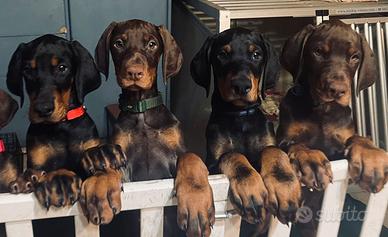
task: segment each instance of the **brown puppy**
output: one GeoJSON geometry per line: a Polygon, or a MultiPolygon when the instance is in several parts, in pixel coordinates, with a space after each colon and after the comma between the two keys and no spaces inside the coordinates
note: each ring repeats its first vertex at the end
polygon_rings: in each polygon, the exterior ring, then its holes
{"type": "MultiPolygon", "coordinates": [[[[350,107],[353,79],[358,67],[357,93],[373,84],[378,76],[374,55],[365,39],[341,21],[327,21],[318,26],[309,25],[288,40],[283,49],[281,60],[284,67],[293,75],[295,86],[288,91],[280,106],[280,123],[277,133],[277,140],[280,145],[288,153],[301,177],[302,182],[310,189],[324,190],[332,179],[332,173],[329,161],[346,158],[349,160],[350,178],[364,189],[370,192],[379,192],[388,179],[388,156],[385,151],[376,147],[369,139],[356,135],[350,107]]],[[[323,192],[314,192],[305,197],[305,204],[314,210],[314,215],[318,211],[323,192]]],[[[303,236],[313,236],[317,222],[310,222],[308,230],[304,230],[303,236]]]]}
{"type": "MultiPolygon", "coordinates": [[[[155,179],[172,178],[176,176],[176,189],[178,201],[178,221],[181,228],[190,236],[210,236],[210,226],[214,221],[214,212],[212,192],[207,180],[208,171],[200,158],[192,153],[187,153],[184,145],[179,122],[171,112],[163,105],[161,97],[157,90],[157,65],[162,56],[163,68],[163,76],[165,81],[179,72],[182,64],[182,54],[174,39],[165,27],[138,20],[131,20],[123,22],[114,22],[109,25],[102,35],[97,45],[95,58],[99,69],[107,78],[109,73],[109,51],[112,56],[115,68],[117,82],[122,89],[119,101],[121,112],[115,125],[112,137],[110,139],[111,143],[120,145],[122,151],[128,159],[128,163],[125,169],[122,168],[124,181],[138,181],[155,179]]],[[[112,207],[99,205],[115,199],[110,192],[100,191],[101,196],[97,196],[97,202],[93,203],[93,193],[99,191],[98,182],[85,180],[82,190],[82,201],[86,214],[94,224],[109,223],[112,219],[112,207]]],[[[93,170],[111,166],[117,161],[122,159],[122,154],[119,150],[108,158],[100,159],[102,153],[98,150],[87,155],[84,161],[85,169],[93,170]]],[[[119,186],[112,190],[119,191],[119,186]]],[[[114,213],[120,210],[113,210],[114,213]]]]}

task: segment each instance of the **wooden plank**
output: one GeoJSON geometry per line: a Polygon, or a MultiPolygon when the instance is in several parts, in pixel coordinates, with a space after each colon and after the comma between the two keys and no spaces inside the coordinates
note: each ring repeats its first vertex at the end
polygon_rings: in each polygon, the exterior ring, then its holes
{"type": "Polygon", "coordinates": [[[340,160],[331,162],[332,169],[333,173],[333,183],[329,185],[326,189],[323,200],[322,206],[319,217],[320,219],[318,228],[317,237],[337,236],[341,220],[342,212],[348,185],[348,164],[347,160],[340,160]]]}
{"type": "Polygon", "coordinates": [[[15,222],[11,222],[5,223],[7,237],[21,237],[19,236],[26,237],[33,237],[33,231],[32,222],[30,221],[17,221],[15,222]]]}
{"type": "Polygon", "coordinates": [[[387,210],[388,198],[388,184],[386,184],[384,189],[379,192],[380,193],[374,194],[370,194],[369,200],[364,219],[361,232],[360,237],[376,237],[380,236],[381,231],[383,222],[384,222],[385,210],[387,210]]]}
{"type": "MultiPolygon", "coordinates": [[[[234,237],[239,236],[241,221],[241,216],[239,215],[234,215],[229,218],[225,220],[225,237],[234,237]]],[[[233,207],[229,200],[227,203],[227,210],[232,210],[233,208],[233,207]]]]}
{"type": "Polygon", "coordinates": [[[291,225],[289,226],[286,225],[281,223],[276,217],[272,217],[271,219],[271,223],[268,234],[268,237],[287,237],[290,235],[291,229],[291,225]]]}
{"type": "Polygon", "coordinates": [[[84,215],[78,215],[74,217],[75,231],[75,236],[78,237],[99,237],[99,226],[88,222],[88,221],[84,215]]]}
{"type": "Polygon", "coordinates": [[[141,225],[140,223],[141,228],[141,232],[140,236],[143,237],[163,237],[163,221],[164,217],[163,216],[164,209],[165,208],[162,207],[158,208],[151,208],[141,209],[141,225]]]}

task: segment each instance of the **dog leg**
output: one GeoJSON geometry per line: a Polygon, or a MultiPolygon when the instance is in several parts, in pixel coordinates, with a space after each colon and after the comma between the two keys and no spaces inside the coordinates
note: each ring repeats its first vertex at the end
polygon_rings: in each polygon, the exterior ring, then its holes
{"type": "Polygon", "coordinates": [[[351,179],[366,191],[375,193],[380,191],[388,180],[388,153],[385,151],[375,146],[371,140],[367,138],[355,135],[347,140],[346,144],[345,155],[349,161],[349,171],[351,179]]]}
{"type": "Polygon", "coordinates": [[[268,201],[267,208],[272,214],[277,216],[280,222],[284,224],[295,221],[297,211],[301,197],[301,185],[286,153],[275,147],[266,147],[261,154],[261,169],[260,173],[263,178],[266,187],[268,191],[268,201]]]}
{"type": "Polygon", "coordinates": [[[219,165],[221,172],[227,176],[230,182],[230,187],[229,196],[232,203],[243,219],[252,224],[261,222],[266,218],[267,214],[264,206],[268,196],[267,190],[259,173],[254,169],[245,156],[239,153],[225,153],[220,159],[220,163],[219,165]]]}
{"type": "Polygon", "coordinates": [[[178,204],[178,224],[181,229],[186,232],[188,237],[195,236],[203,236],[207,237],[210,236],[211,228],[215,221],[215,213],[212,189],[208,181],[208,172],[207,168],[201,159],[193,153],[186,153],[178,158],[177,169],[177,174],[175,182],[175,187],[178,204]]]}

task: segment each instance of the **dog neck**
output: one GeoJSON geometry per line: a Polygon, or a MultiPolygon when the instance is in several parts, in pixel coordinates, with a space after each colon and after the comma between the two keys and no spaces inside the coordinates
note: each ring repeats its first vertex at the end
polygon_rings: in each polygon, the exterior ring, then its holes
{"type": "Polygon", "coordinates": [[[225,116],[243,117],[249,115],[255,114],[259,113],[260,101],[256,103],[249,104],[243,107],[236,106],[230,102],[228,102],[224,101],[216,90],[213,94],[212,97],[211,103],[212,107],[212,115],[217,116],[222,116],[227,115],[225,116]]]}
{"type": "Polygon", "coordinates": [[[151,89],[147,90],[140,90],[136,91],[123,89],[120,95],[119,100],[119,106],[121,111],[127,112],[138,113],[142,113],[150,109],[160,106],[163,102],[162,98],[160,94],[157,89],[155,84],[151,89]]]}

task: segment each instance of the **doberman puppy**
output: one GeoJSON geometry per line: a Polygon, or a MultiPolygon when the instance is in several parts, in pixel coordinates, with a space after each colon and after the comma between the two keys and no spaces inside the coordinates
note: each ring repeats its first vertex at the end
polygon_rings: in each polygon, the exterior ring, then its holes
{"type": "MultiPolygon", "coordinates": [[[[281,64],[293,75],[295,86],[288,91],[280,106],[280,122],[277,134],[277,140],[280,146],[287,152],[301,177],[301,181],[311,190],[324,190],[332,179],[332,173],[329,161],[347,158],[349,162],[350,178],[364,189],[370,192],[379,192],[388,179],[388,155],[385,151],[374,146],[372,140],[356,135],[350,106],[353,81],[356,71],[359,67],[356,89],[357,93],[372,85],[378,76],[374,55],[365,38],[354,31],[347,25],[340,21],[331,20],[316,26],[309,25],[288,40],[284,46],[281,58],[281,64]]],[[[314,214],[319,210],[323,192],[306,192],[305,204],[314,210],[314,214]]],[[[316,217],[313,222],[308,223],[308,229],[304,230],[303,236],[314,236],[316,228],[316,217]]]]}
{"type": "MultiPolygon", "coordinates": [[[[10,192],[10,184],[18,179],[19,173],[19,168],[16,163],[12,156],[6,149],[4,141],[0,138],[0,192],[10,192]]],[[[0,128],[2,128],[8,124],[11,120],[18,109],[18,105],[16,101],[9,96],[6,92],[0,89],[0,128]]]]}
{"type": "Polygon", "coordinates": [[[229,178],[230,184],[230,198],[235,207],[244,220],[251,224],[260,223],[253,233],[240,235],[256,236],[266,231],[269,220],[269,213],[266,209],[278,217],[281,222],[286,223],[294,220],[300,197],[300,184],[286,154],[275,146],[275,137],[273,125],[264,115],[260,108],[260,104],[265,95],[265,90],[274,86],[277,80],[280,67],[276,53],[270,44],[261,34],[242,28],[234,28],[209,37],[191,62],[191,74],[196,83],[205,88],[208,95],[211,81],[211,68],[213,68],[214,76],[214,90],[211,103],[212,109],[206,132],[207,142],[207,156],[206,163],[211,173],[221,172],[229,178]]]}
{"type": "MultiPolygon", "coordinates": [[[[128,166],[122,170],[124,181],[138,181],[156,179],[172,178],[176,176],[175,184],[178,201],[178,225],[190,236],[210,236],[210,227],[214,222],[214,209],[211,188],[207,180],[208,172],[206,167],[199,157],[191,153],[186,153],[179,122],[171,112],[163,105],[161,97],[157,90],[157,67],[160,57],[162,57],[163,69],[163,76],[165,81],[179,72],[182,64],[182,55],[180,49],[171,35],[165,27],[138,20],[130,20],[122,22],[112,22],[104,31],[96,47],[95,57],[98,68],[107,78],[109,74],[109,51],[113,57],[117,81],[122,90],[119,100],[121,110],[110,139],[111,144],[118,144],[128,159],[128,166]]],[[[88,179],[84,184],[83,191],[87,198],[83,201],[86,214],[93,223],[110,223],[112,210],[109,206],[95,206],[109,198],[110,193],[105,193],[97,198],[98,202],[94,203],[89,194],[97,191],[93,183],[87,183],[88,179]]],[[[92,170],[109,166],[113,161],[121,159],[119,151],[108,159],[103,160],[99,159],[100,149],[87,155],[84,164],[92,170]]],[[[177,236],[176,234],[165,236],[177,236]]]]}
{"type": "MultiPolygon", "coordinates": [[[[7,80],[8,89],[14,94],[20,97],[22,107],[24,99],[24,83],[30,101],[29,114],[30,125],[27,134],[27,159],[28,167],[36,171],[44,171],[39,175],[33,175],[29,178],[33,181],[36,196],[40,203],[48,209],[52,204],[57,207],[71,205],[78,200],[82,183],[81,179],[85,179],[88,175],[82,168],[80,162],[86,149],[96,146],[100,143],[94,122],[85,111],[83,104],[85,95],[98,88],[101,83],[101,78],[92,57],[84,47],[77,41],[71,41],[52,35],[45,35],[26,43],[21,43],[13,54],[8,67],[7,80]]],[[[12,188],[14,192],[21,192],[25,190],[16,183],[12,188]]]]}

